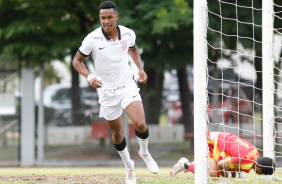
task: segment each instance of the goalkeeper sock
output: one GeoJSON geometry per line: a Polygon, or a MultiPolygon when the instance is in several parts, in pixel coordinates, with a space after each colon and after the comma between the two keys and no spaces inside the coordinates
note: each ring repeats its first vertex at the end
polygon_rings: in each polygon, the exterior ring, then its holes
{"type": "Polygon", "coordinates": [[[194,173],[194,167],[195,169],[194,163],[185,163],[184,166],[185,170],[187,170],[193,173],[194,173]]]}

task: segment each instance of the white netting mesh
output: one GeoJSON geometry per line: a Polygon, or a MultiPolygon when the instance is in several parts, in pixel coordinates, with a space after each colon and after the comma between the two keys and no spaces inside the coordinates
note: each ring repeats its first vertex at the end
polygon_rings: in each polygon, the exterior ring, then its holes
{"type": "MultiPolygon", "coordinates": [[[[208,20],[207,29],[208,59],[207,77],[208,81],[207,85],[208,103],[208,131],[213,131],[230,132],[252,143],[258,149],[261,158],[263,155],[263,117],[262,113],[263,105],[262,95],[263,91],[262,81],[263,71],[262,55],[263,51],[262,40],[262,17],[263,9],[261,1],[251,0],[208,0],[208,20]]],[[[274,43],[273,47],[274,59],[274,82],[275,89],[271,91],[268,95],[274,95],[274,108],[275,116],[273,120],[275,126],[273,133],[275,141],[274,149],[275,153],[276,171],[274,175],[276,179],[282,178],[279,174],[282,166],[282,140],[282,83],[281,65],[282,21],[282,1],[274,1],[274,12],[273,16],[274,20],[274,43]]],[[[258,181],[263,176],[257,176],[254,172],[250,172],[247,177],[258,181]]]]}

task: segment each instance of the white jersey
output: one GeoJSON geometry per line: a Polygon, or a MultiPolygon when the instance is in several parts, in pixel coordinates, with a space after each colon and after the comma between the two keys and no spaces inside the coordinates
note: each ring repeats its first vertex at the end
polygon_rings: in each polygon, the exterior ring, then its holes
{"type": "Polygon", "coordinates": [[[86,36],[81,45],[79,51],[82,55],[87,56],[91,55],[94,62],[96,76],[101,78],[103,84],[102,88],[97,88],[99,96],[113,96],[117,95],[122,94],[127,91],[134,87],[136,88],[137,82],[133,77],[129,64],[129,58],[128,51],[129,47],[135,47],[135,42],[136,36],[133,30],[130,29],[123,26],[116,26],[119,30],[119,34],[118,39],[114,41],[106,36],[101,26],[86,36]]]}

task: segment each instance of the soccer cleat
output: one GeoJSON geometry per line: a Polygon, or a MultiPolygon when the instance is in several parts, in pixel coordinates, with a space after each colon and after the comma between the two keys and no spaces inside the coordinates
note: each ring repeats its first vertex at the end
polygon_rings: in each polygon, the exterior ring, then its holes
{"type": "Polygon", "coordinates": [[[134,167],[135,165],[133,160],[132,159],[133,165],[133,170],[132,168],[128,168],[124,169],[126,170],[126,184],[136,184],[136,179],[134,171],[134,167]]]}
{"type": "Polygon", "coordinates": [[[184,164],[189,162],[189,161],[188,159],[183,157],[184,158],[182,158],[175,164],[171,170],[170,175],[174,177],[176,174],[184,170],[185,173],[189,171],[186,169],[185,171],[184,164]]]}
{"type": "Polygon", "coordinates": [[[147,166],[147,167],[151,173],[156,174],[158,173],[158,166],[157,164],[151,156],[149,152],[147,155],[141,155],[139,151],[138,150],[138,155],[142,158],[147,166]]]}

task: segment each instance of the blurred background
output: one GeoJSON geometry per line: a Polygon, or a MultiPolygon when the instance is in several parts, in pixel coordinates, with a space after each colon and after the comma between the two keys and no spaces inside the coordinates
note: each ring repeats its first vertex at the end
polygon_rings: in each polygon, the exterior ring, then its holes
{"type": "MultiPolygon", "coordinates": [[[[21,144],[21,129],[24,125],[21,118],[24,106],[22,102],[23,96],[22,90],[28,82],[23,80],[23,68],[33,73],[29,81],[35,89],[30,102],[34,108],[34,117],[29,117],[34,129],[29,132],[34,138],[34,160],[33,165],[42,166],[79,166],[117,165],[122,166],[122,162],[112,143],[110,133],[104,120],[98,117],[99,110],[98,97],[95,89],[89,87],[88,81],[80,75],[72,66],[71,61],[85,36],[100,25],[98,8],[102,0],[61,1],[51,0],[47,1],[27,0],[0,0],[0,135],[0,166],[20,166],[21,155],[19,151],[26,146],[21,144]]],[[[133,0],[129,1],[121,0],[116,0],[120,17],[117,23],[128,27],[134,30],[137,36],[136,43],[141,51],[141,56],[148,78],[147,85],[140,84],[141,91],[146,117],[146,121],[150,128],[149,151],[160,166],[172,166],[179,158],[184,156],[193,161],[194,147],[193,86],[194,88],[193,69],[193,0],[133,0]]],[[[256,133],[261,135],[261,104],[261,91],[262,87],[261,72],[255,72],[261,70],[261,43],[255,43],[242,40],[238,49],[253,53],[252,57],[241,57],[240,66],[254,72],[246,72],[231,66],[238,65],[236,57],[233,52],[218,50],[212,45],[218,45],[220,36],[217,32],[210,30],[225,30],[234,33],[237,29],[232,29],[233,24],[228,24],[222,29],[216,16],[209,12],[209,21],[208,40],[209,44],[207,77],[208,81],[207,85],[208,105],[208,120],[212,123],[224,123],[237,128],[234,132],[238,132],[238,127],[253,127],[253,119],[256,119],[256,133]],[[226,64],[224,68],[219,68],[218,59],[226,64]],[[241,102],[235,101],[232,97],[240,96],[241,102]]],[[[138,157],[137,152],[139,148],[135,135],[134,128],[125,113],[124,116],[127,140],[132,159],[144,165],[138,157]]],[[[239,34],[252,34],[248,36],[254,39],[261,40],[261,27],[256,27],[254,36],[247,25],[241,25],[239,34]]],[[[238,41],[229,37],[224,37],[225,46],[233,50],[238,41]]],[[[277,93],[275,100],[276,108],[275,113],[281,114],[282,101],[277,93]]],[[[241,9],[239,19],[247,21],[253,16],[245,16],[249,9],[241,9]]],[[[209,1],[209,9],[214,12],[219,12],[217,1],[209,1]]],[[[84,62],[90,71],[95,71],[93,62],[89,58],[84,62]]],[[[261,10],[255,13],[255,24],[261,25],[261,10]]],[[[221,10],[227,16],[237,16],[226,7],[221,10]]],[[[129,61],[133,73],[137,76],[137,70],[132,61],[129,61]]],[[[277,69],[277,89],[281,78],[277,69]]],[[[261,8],[261,1],[254,1],[257,8],[261,8]]],[[[279,69],[282,60],[278,59],[275,64],[279,69]]],[[[212,125],[209,130],[223,130],[212,125]]],[[[257,146],[261,146],[260,142],[262,137],[257,138],[257,146]]],[[[279,27],[282,22],[277,21],[275,26],[279,27]]],[[[280,46],[276,53],[280,56],[280,46]]],[[[277,122],[281,121],[277,115],[277,122]]],[[[279,36],[275,40],[281,40],[279,36]]]]}

